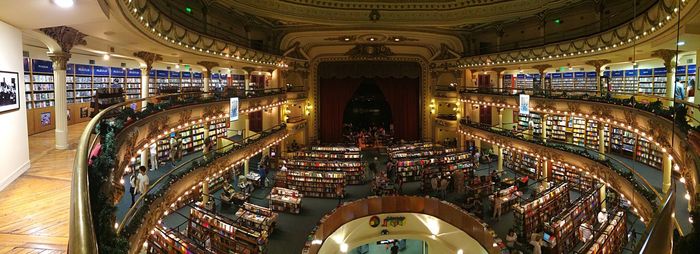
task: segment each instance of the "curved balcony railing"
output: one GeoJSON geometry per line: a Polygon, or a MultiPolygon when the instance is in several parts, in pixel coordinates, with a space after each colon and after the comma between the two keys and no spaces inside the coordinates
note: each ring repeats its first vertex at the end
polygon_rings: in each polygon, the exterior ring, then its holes
{"type": "Polygon", "coordinates": [[[501,65],[532,63],[554,59],[600,54],[612,50],[617,50],[653,39],[655,35],[671,29],[675,30],[675,25],[669,25],[678,22],[677,18],[686,16],[693,13],[698,6],[696,1],[660,0],[629,21],[620,25],[592,35],[548,44],[541,46],[535,46],[513,50],[467,57],[460,59],[455,62],[448,61],[450,66],[459,68],[470,67],[482,67],[486,66],[493,67],[501,65]]]}
{"type": "Polygon", "coordinates": [[[417,213],[429,215],[442,220],[461,230],[476,240],[487,252],[493,254],[500,253],[505,247],[497,243],[502,242],[488,225],[458,206],[445,201],[430,197],[404,196],[384,196],[380,197],[374,196],[346,203],[326,214],[312,231],[309,236],[302,253],[310,254],[314,254],[318,253],[323,243],[332,234],[343,225],[349,222],[359,218],[380,214],[391,213],[417,213]]]}
{"type": "Polygon", "coordinates": [[[163,192],[167,190],[171,184],[180,179],[185,175],[201,167],[207,166],[216,159],[242,149],[249,145],[253,145],[264,138],[285,129],[286,125],[283,123],[245,138],[239,141],[229,140],[231,143],[203,153],[185,161],[173,168],[163,175],[150,185],[146,194],[141,195],[127,211],[121,220],[117,229],[117,234],[129,237],[140,225],[142,217],[148,210],[150,204],[158,197],[162,196],[163,192]]]}
{"type": "Polygon", "coordinates": [[[98,113],[89,121],[80,137],[76,151],[71,186],[71,201],[68,252],[73,253],[98,253],[98,245],[108,248],[125,248],[115,233],[114,220],[113,199],[115,191],[112,182],[120,177],[114,175],[116,151],[120,144],[116,137],[119,133],[140,120],[157,113],[186,106],[221,101],[227,101],[232,97],[253,98],[285,93],[280,89],[254,90],[238,90],[232,89],[221,93],[206,93],[198,92],[192,93],[170,94],[131,100],[116,104],[98,113]],[[146,104],[137,108],[137,104],[146,104]]]}
{"type": "Polygon", "coordinates": [[[115,0],[119,9],[126,19],[148,36],[164,45],[195,54],[204,55],[245,62],[258,65],[265,65],[279,67],[285,66],[282,62],[282,57],[277,54],[272,54],[250,48],[251,44],[243,41],[239,38],[235,38],[225,35],[217,34],[223,36],[225,40],[217,37],[203,34],[181,25],[179,21],[165,15],[150,0],[115,0]]]}
{"type": "MultiPolygon", "coordinates": [[[[624,162],[591,149],[580,147],[576,147],[562,142],[550,141],[544,142],[539,136],[535,136],[522,132],[513,132],[513,131],[478,123],[468,123],[462,119],[462,125],[497,134],[498,135],[564,151],[572,154],[581,156],[597,162],[606,166],[625,179],[634,187],[636,192],[640,193],[654,207],[654,214],[647,226],[641,241],[635,247],[636,250],[644,250],[643,246],[653,243],[667,242],[672,239],[663,237],[673,237],[663,233],[669,227],[659,226],[660,221],[669,222],[672,231],[674,226],[682,232],[676,218],[666,211],[670,210],[673,211],[675,204],[675,181],[672,181],[672,187],[664,197],[642,176],[635,170],[624,162]],[[674,200],[668,201],[669,197],[673,197],[674,200]]],[[[644,253],[652,253],[650,249],[646,249],[644,253]]],[[[628,198],[636,198],[633,196],[628,198]]],[[[630,200],[634,203],[635,200],[630,200]]]]}
{"type": "Polygon", "coordinates": [[[527,94],[534,98],[551,99],[558,99],[581,100],[592,102],[605,103],[634,108],[646,111],[675,122],[680,130],[687,132],[688,130],[693,129],[700,132],[700,119],[696,119],[688,112],[700,110],[700,105],[683,100],[641,93],[637,94],[609,92],[605,92],[602,96],[597,91],[591,90],[570,90],[548,89],[518,88],[519,89],[505,88],[484,88],[471,87],[464,88],[459,92],[464,95],[472,93],[496,95],[511,96],[516,96],[520,94],[527,94]],[[642,102],[638,101],[639,97],[654,99],[657,101],[651,102],[642,102]],[[691,126],[691,122],[697,126],[691,126]]]}

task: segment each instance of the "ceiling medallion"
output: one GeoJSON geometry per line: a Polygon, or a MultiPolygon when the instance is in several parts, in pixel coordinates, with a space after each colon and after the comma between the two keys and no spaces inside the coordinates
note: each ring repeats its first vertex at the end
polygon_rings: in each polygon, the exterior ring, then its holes
{"type": "Polygon", "coordinates": [[[358,44],[347,52],[344,54],[351,57],[358,58],[377,58],[386,57],[394,55],[390,48],[384,45],[372,44],[358,44]]]}

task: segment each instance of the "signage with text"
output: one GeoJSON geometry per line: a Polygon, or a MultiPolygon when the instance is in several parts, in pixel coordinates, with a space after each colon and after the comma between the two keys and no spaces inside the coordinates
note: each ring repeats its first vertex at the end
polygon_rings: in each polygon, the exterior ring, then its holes
{"type": "Polygon", "coordinates": [[[525,115],[529,115],[529,104],[530,98],[528,94],[520,94],[519,97],[519,113],[525,115]]]}
{"type": "Polygon", "coordinates": [[[233,97],[231,98],[230,99],[230,121],[235,121],[239,119],[239,98],[237,97],[233,97]]]}

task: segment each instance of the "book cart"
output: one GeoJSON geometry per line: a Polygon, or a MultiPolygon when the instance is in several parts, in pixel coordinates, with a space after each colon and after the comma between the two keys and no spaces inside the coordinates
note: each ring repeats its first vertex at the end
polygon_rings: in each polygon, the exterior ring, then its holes
{"type": "Polygon", "coordinates": [[[557,183],[552,187],[529,200],[513,205],[516,232],[523,243],[526,239],[530,239],[531,234],[543,231],[544,223],[569,206],[569,185],[565,182],[557,183]]]}

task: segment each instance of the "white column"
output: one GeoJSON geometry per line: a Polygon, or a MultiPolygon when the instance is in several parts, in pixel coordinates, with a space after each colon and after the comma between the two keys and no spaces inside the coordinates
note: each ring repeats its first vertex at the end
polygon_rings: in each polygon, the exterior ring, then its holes
{"type": "Polygon", "coordinates": [[[497,171],[498,173],[502,173],[503,171],[503,149],[499,146],[495,146],[497,153],[498,158],[497,163],[497,171]]]}
{"type": "Polygon", "coordinates": [[[66,77],[66,66],[67,62],[70,58],[70,53],[60,52],[56,52],[48,54],[53,63],[54,85],[54,97],[55,103],[54,107],[55,111],[55,145],[56,149],[64,150],[69,148],[67,126],[67,100],[66,77]]]}
{"type": "Polygon", "coordinates": [[[204,71],[203,74],[203,92],[210,92],[210,76],[209,71],[204,71]]]}
{"type": "MultiPolygon", "coordinates": [[[[148,163],[149,163],[150,150],[149,148],[145,148],[141,154],[140,159],[140,165],[150,169],[154,167],[149,167],[148,163]]],[[[157,166],[156,167],[157,169],[157,166]]]]}
{"type": "Polygon", "coordinates": [[[244,162],[244,175],[247,175],[249,172],[249,159],[245,159],[244,162]]]}
{"type": "MultiPolygon", "coordinates": [[[[141,85],[140,83],[141,91],[141,98],[145,98],[149,97],[149,79],[148,75],[150,68],[146,67],[148,68],[141,68],[141,85]]],[[[146,108],[147,104],[147,101],[145,100],[143,101],[142,102],[142,107],[146,108]]]]}
{"type": "Polygon", "coordinates": [[[662,156],[663,156],[662,161],[662,169],[663,173],[662,178],[662,182],[663,192],[667,194],[671,186],[672,174],[672,161],[670,158],[670,154],[666,152],[664,152],[662,156]]]}
{"type": "Polygon", "coordinates": [[[605,127],[603,122],[601,121],[599,122],[598,123],[598,133],[599,149],[600,157],[601,159],[605,159],[605,138],[604,131],[605,127]]]}

